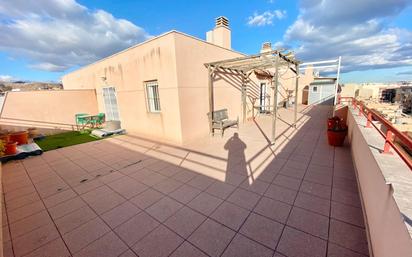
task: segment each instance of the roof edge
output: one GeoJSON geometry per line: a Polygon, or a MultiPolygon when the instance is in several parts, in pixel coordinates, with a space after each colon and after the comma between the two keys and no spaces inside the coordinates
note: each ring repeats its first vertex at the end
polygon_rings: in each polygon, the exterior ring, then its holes
{"type": "Polygon", "coordinates": [[[225,48],[206,41],[202,39],[196,37],[176,30],[171,30],[156,36],[155,36],[144,41],[131,46],[125,49],[108,56],[91,63],[81,67],[75,70],[63,75],[62,77],[64,77],[70,74],[72,74],[94,65],[113,57],[128,51],[145,44],[163,37],[174,33],[182,35],[199,41],[219,48],[239,54],[246,56],[248,56],[246,54],[230,49],[225,48]]]}

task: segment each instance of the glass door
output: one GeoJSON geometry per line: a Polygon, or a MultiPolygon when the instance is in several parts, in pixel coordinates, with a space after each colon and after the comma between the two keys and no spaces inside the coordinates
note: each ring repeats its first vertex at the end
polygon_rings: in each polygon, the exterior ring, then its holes
{"type": "Polygon", "coordinates": [[[113,120],[118,121],[120,120],[119,115],[117,103],[116,92],[114,87],[106,87],[104,88],[103,89],[103,94],[104,104],[105,110],[106,120],[113,120]]]}

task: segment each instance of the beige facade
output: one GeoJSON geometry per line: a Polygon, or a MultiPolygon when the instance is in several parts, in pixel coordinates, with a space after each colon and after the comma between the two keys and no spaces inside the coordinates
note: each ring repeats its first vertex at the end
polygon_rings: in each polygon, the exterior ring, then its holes
{"type": "Polygon", "coordinates": [[[1,127],[13,130],[17,130],[29,127],[36,127],[40,129],[47,129],[45,133],[53,133],[53,130],[70,129],[75,129],[75,113],[81,113],[98,114],[96,91],[89,89],[87,90],[32,91],[7,92],[0,115],[0,123],[1,127]]]}
{"type": "MultiPolygon", "coordinates": [[[[103,95],[103,87],[114,87],[116,92],[117,105],[122,127],[129,132],[159,140],[177,143],[186,143],[209,133],[207,114],[209,110],[208,95],[208,71],[204,64],[211,62],[244,56],[245,55],[230,49],[230,31],[221,20],[218,26],[208,34],[209,42],[175,31],[171,31],[130,48],[66,75],[62,79],[64,89],[95,89],[96,93],[99,112],[106,112],[103,95]],[[156,112],[150,112],[146,82],[157,81],[160,111],[156,112]]],[[[230,117],[243,119],[241,101],[241,77],[226,73],[219,73],[214,78],[214,109],[228,108],[230,117]]],[[[260,89],[260,83],[266,83],[268,88],[267,95],[273,95],[270,88],[270,81],[260,81],[252,74],[248,87],[248,104],[247,119],[253,115],[253,105],[259,105],[260,89]]],[[[295,90],[295,77],[293,72],[289,70],[283,70],[280,79],[281,84],[278,103],[283,101],[287,95],[287,90],[295,90]]],[[[297,102],[301,102],[302,94],[301,90],[313,80],[312,71],[301,74],[297,102]]]]}

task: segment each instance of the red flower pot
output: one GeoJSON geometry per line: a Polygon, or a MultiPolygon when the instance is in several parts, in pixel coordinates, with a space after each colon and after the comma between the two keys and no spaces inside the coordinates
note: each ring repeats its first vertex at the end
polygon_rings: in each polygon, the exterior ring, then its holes
{"type": "Polygon", "coordinates": [[[5,155],[15,155],[17,152],[17,142],[8,142],[5,146],[5,152],[4,150],[5,155]]]}
{"type": "Polygon", "coordinates": [[[329,145],[334,146],[343,146],[344,142],[347,132],[347,130],[342,130],[338,131],[328,130],[327,133],[328,137],[328,141],[329,145]]]}
{"type": "Polygon", "coordinates": [[[15,142],[17,142],[18,145],[27,144],[28,144],[28,132],[26,131],[20,131],[18,132],[17,132],[10,134],[10,141],[15,142]]]}

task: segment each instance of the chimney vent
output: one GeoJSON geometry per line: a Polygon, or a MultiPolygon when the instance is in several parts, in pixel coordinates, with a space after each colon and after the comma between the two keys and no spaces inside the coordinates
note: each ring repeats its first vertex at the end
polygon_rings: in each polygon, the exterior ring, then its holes
{"type": "Polygon", "coordinates": [[[261,51],[259,52],[263,53],[267,52],[272,51],[272,47],[270,42],[264,42],[262,45],[261,51]]]}
{"type": "Polygon", "coordinates": [[[229,26],[229,21],[226,17],[222,16],[215,18],[215,28],[210,31],[209,30],[206,34],[206,38],[207,42],[229,49],[231,49],[231,32],[229,26]]]}
{"type": "Polygon", "coordinates": [[[216,27],[222,26],[229,27],[229,21],[226,17],[222,16],[219,17],[218,16],[215,20],[216,24],[216,27]]]}

